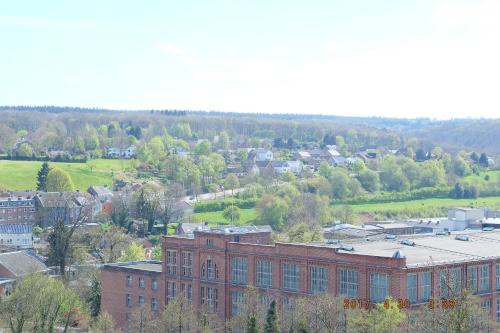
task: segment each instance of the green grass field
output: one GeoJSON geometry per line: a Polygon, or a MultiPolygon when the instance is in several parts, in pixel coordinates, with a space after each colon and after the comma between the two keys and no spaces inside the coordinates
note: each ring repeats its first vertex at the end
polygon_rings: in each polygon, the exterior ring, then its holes
{"type": "Polygon", "coordinates": [[[459,199],[443,198],[427,199],[408,201],[388,203],[365,204],[351,205],[351,206],[356,213],[375,213],[383,211],[390,212],[396,212],[406,210],[412,210],[423,209],[460,207],[475,206],[500,207],[500,197],[481,197],[483,198],[471,199],[459,199]]]}
{"type": "MultiPolygon", "coordinates": [[[[130,170],[130,160],[119,160],[97,159],[86,163],[49,162],[49,166],[54,167],[58,167],[68,172],[72,179],[76,189],[85,190],[91,185],[112,185],[113,176],[120,172],[130,170]],[[91,172],[90,165],[95,166],[91,172]]],[[[29,190],[36,189],[36,179],[39,168],[40,169],[42,162],[26,161],[14,161],[0,160],[0,188],[4,188],[10,190],[29,190]]]]}
{"type": "MultiPolygon", "coordinates": [[[[197,213],[193,214],[193,220],[201,222],[207,222],[211,225],[229,224],[228,220],[224,219],[223,215],[223,211],[217,211],[215,212],[211,212],[197,213]]],[[[256,219],[256,215],[254,207],[249,209],[241,209],[241,218],[238,224],[249,224],[256,219]]]]}

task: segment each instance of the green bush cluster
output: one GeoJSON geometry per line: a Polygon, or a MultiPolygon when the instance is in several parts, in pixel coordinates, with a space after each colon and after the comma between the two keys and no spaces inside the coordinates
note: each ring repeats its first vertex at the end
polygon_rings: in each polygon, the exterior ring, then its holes
{"type": "Polygon", "coordinates": [[[221,211],[230,206],[233,205],[241,209],[246,209],[255,207],[257,199],[253,198],[246,199],[229,199],[213,201],[196,203],[194,207],[194,213],[210,212],[221,211]]]}
{"type": "Polygon", "coordinates": [[[334,204],[361,204],[395,202],[415,200],[423,199],[436,198],[445,198],[449,197],[452,188],[448,186],[442,186],[438,187],[428,187],[415,190],[406,191],[389,193],[383,193],[372,195],[363,195],[348,199],[334,200],[334,204]]]}

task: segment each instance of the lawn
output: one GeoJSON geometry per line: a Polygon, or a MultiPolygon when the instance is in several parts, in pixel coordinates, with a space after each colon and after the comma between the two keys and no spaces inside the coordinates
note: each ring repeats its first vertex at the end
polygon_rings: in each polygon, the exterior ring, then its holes
{"type": "MultiPolygon", "coordinates": [[[[113,177],[118,173],[130,169],[130,161],[126,160],[96,159],[86,163],[49,162],[49,167],[58,167],[69,173],[75,185],[75,188],[79,190],[85,190],[91,185],[106,185],[111,186],[113,177]],[[93,166],[92,171],[90,166],[93,166]]],[[[41,166],[42,162],[28,161],[14,161],[0,160],[0,188],[5,188],[9,190],[29,190],[36,189],[36,181],[37,173],[41,166]]]]}
{"type": "Polygon", "coordinates": [[[414,210],[436,209],[443,208],[475,206],[500,207],[500,197],[481,197],[483,198],[471,199],[462,199],[440,198],[427,199],[407,201],[400,202],[368,204],[350,205],[356,213],[369,213],[392,212],[397,212],[407,210],[416,211],[414,210]]]}
{"type": "MultiPolygon", "coordinates": [[[[217,212],[212,212],[196,213],[192,215],[195,221],[203,222],[207,222],[211,225],[229,224],[228,220],[224,219],[223,215],[223,211],[215,211],[217,212]]],[[[255,210],[253,207],[248,209],[240,209],[241,213],[241,218],[238,224],[250,224],[255,220],[256,216],[255,210]]]]}

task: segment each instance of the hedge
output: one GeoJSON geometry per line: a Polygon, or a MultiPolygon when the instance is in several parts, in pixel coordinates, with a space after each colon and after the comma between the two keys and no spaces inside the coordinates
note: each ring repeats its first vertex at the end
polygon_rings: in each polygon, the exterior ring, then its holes
{"type": "Polygon", "coordinates": [[[410,191],[397,192],[389,193],[384,193],[372,195],[366,195],[358,196],[353,198],[345,199],[334,200],[333,203],[338,204],[361,204],[380,203],[384,203],[404,201],[425,199],[434,198],[448,198],[453,187],[447,186],[442,186],[440,187],[428,187],[410,191]]]}
{"type": "Polygon", "coordinates": [[[208,212],[221,211],[229,206],[233,205],[237,207],[242,209],[246,209],[255,207],[257,200],[256,198],[251,198],[247,199],[233,199],[217,200],[205,202],[200,202],[195,204],[194,209],[194,213],[208,212]]]}

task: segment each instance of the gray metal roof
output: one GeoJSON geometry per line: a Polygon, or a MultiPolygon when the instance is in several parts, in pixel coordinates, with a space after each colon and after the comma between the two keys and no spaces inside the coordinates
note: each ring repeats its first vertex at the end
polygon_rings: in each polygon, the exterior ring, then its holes
{"type": "Polygon", "coordinates": [[[14,277],[21,277],[25,275],[36,273],[46,272],[48,269],[46,265],[34,256],[25,251],[15,251],[17,252],[0,253],[0,266],[2,266],[6,269],[11,272],[14,277]]]}

